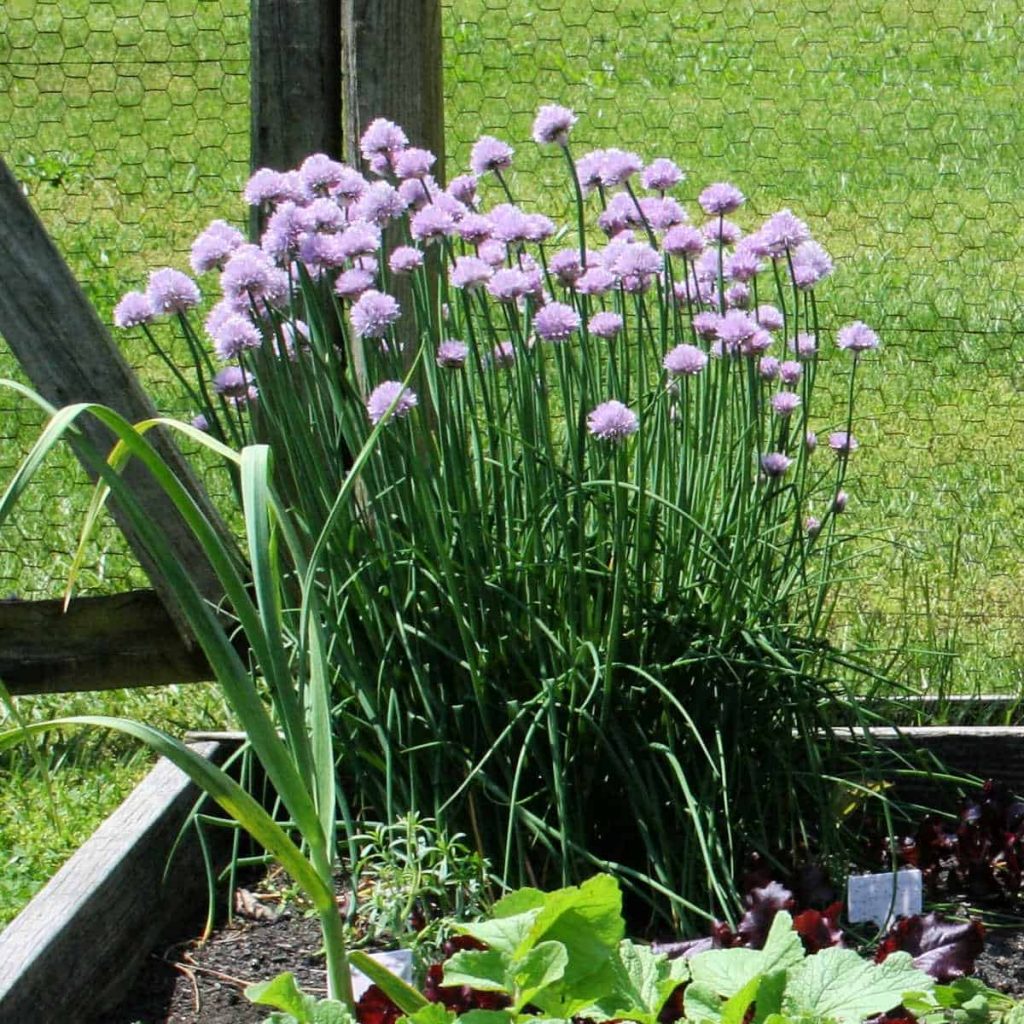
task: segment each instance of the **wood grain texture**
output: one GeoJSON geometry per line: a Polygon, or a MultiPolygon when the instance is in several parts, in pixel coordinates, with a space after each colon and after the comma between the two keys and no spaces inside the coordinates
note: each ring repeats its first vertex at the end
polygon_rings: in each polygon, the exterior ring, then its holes
{"type": "MultiPolygon", "coordinates": [[[[0,1022],[81,1022],[114,1004],[148,954],[165,935],[186,923],[182,916],[204,912],[206,886],[198,843],[189,829],[170,864],[168,856],[198,792],[183,773],[163,759],[119,808],[82,846],[0,936],[0,1022]]],[[[193,746],[202,755],[215,760],[226,752],[226,745],[206,743],[193,746]]]]}
{"type": "Polygon", "coordinates": [[[443,184],[445,177],[441,11],[440,0],[341,0],[341,21],[344,106],[343,110],[345,157],[354,166],[361,166],[357,144],[364,129],[375,117],[384,117],[397,123],[406,131],[412,145],[429,148],[438,158],[433,175],[443,184]]]}
{"type": "Polygon", "coordinates": [[[211,679],[213,674],[200,650],[186,647],[158,596],[152,591],[139,590],[108,596],[75,598],[65,612],[63,601],[0,600],[0,677],[14,695],[88,691],[194,682],[211,679]]]}
{"type": "MultiPolygon", "coordinates": [[[[96,402],[108,405],[133,422],[154,416],[156,410],[86,297],[7,167],[0,158],[0,331],[35,389],[57,408],[76,402],[96,402]]],[[[138,463],[132,463],[123,475],[150,520],[160,523],[176,555],[207,598],[218,600],[222,591],[199,546],[160,487],[138,463]]],[[[189,634],[171,591],[157,571],[142,541],[116,502],[110,510],[185,638],[189,634]]],[[[169,438],[156,430],[147,437],[212,519],[219,521],[192,469],[169,438]]],[[[109,432],[90,416],[78,421],[86,444],[75,449],[90,476],[95,477],[86,447],[105,454],[112,444],[109,432]]]]}

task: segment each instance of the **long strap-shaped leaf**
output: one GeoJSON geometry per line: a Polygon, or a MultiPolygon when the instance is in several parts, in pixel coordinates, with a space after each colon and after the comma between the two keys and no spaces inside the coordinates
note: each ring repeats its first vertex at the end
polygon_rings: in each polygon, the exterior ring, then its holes
{"type": "MultiPolygon", "coordinates": [[[[322,849],[325,843],[313,798],[266,711],[248,671],[214,613],[180,565],[159,528],[147,516],[116,472],[93,451],[94,467],[131,518],[158,567],[174,591],[194,633],[265,770],[300,831],[313,846],[322,849]]],[[[82,414],[93,414],[118,437],[127,453],[138,458],[154,476],[198,540],[217,575],[251,645],[262,664],[270,661],[258,614],[251,601],[233,558],[226,550],[222,539],[176,477],[137,430],[117,413],[101,405],[82,403],[58,411],[49,421],[0,500],[1,524],[45,457],[82,414]]]]}
{"type": "Polygon", "coordinates": [[[0,751],[22,742],[31,735],[66,726],[93,726],[115,730],[140,740],[176,765],[213,799],[258,842],[279,861],[321,913],[334,907],[334,897],[330,888],[277,823],[243,788],[221,769],[175,738],[153,727],[134,721],[106,716],[74,716],[28,724],[22,728],[0,733],[0,751]]]}

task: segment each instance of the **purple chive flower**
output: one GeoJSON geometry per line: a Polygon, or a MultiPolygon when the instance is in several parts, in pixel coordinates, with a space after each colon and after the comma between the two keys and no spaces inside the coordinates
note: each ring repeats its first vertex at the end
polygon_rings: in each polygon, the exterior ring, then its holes
{"type": "Polygon", "coordinates": [[[816,538],[820,532],[822,524],[818,518],[813,516],[808,516],[805,521],[804,525],[807,536],[811,539],[816,538]]]}
{"type": "Polygon", "coordinates": [[[449,273],[449,280],[453,287],[463,289],[470,289],[483,286],[492,277],[494,272],[492,267],[484,261],[475,256],[462,256],[457,258],[449,273]]]}
{"type": "Polygon", "coordinates": [[[758,234],[768,250],[768,254],[775,258],[783,256],[787,250],[792,251],[802,243],[810,239],[810,231],[806,223],[798,218],[788,209],[784,209],[769,217],[758,234]]]}
{"type": "Polygon", "coordinates": [[[218,357],[225,361],[237,358],[243,350],[258,348],[262,342],[262,337],[259,331],[251,321],[240,315],[235,315],[226,318],[219,326],[214,336],[214,349],[218,357]]]}
{"type": "Polygon", "coordinates": [[[703,210],[709,215],[723,215],[733,212],[743,204],[745,198],[742,192],[734,186],[728,183],[715,183],[705,188],[698,197],[698,201],[703,210]]]}
{"type": "Polygon", "coordinates": [[[125,294],[113,310],[113,322],[118,328],[126,329],[151,323],[155,314],[146,295],[139,291],[133,291],[125,294]]]}
{"type": "Polygon", "coordinates": [[[846,491],[840,489],[835,496],[832,503],[832,508],[835,513],[840,514],[845,511],[848,503],[849,497],[846,491]]]}
{"type": "Polygon", "coordinates": [[[789,346],[799,359],[811,359],[815,354],[817,350],[817,339],[815,335],[805,332],[799,332],[796,337],[795,341],[790,341],[789,346]]]}
{"type": "Polygon", "coordinates": [[[531,283],[526,274],[516,268],[506,268],[495,272],[493,276],[487,284],[487,291],[492,297],[502,302],[512,302],[527,294],[531,291],[531,283]]]}
{"type": "Polygon", "coordinates": [[[510,341],[499,342],[492,350],[491,355],[491,363],[496,368],[506,368],[510,367],[514,364],[516,357],[516,353],[514,347],[510,341]]]}
{"type": "Polygon", "coordinates": [[[771,399],[772,408],[775,414],[783,418],[787,417],[793,413],[799,406],[801,402],[800,396],[793,392],[787,391],[782,391],[774,394],[771,399]]]}
{"type": "Polygon", "coordinates": [[[793,255],[793,279],[795,284],[802,289],[812,288],[822,280],[831,274],[833,267],[833,263],[827,251],[819,244],[812,239],[801,244],[793,255]]]}
{"type": "Polygon", "coordinates": [[[414,391],[404,386],[401,381],[390,380],[379,384],[372,392],[366,402],[367,411],[371,424],[376,425],[391,413],[394,418],[404,418],[418,403],[418,398],[414,391]]]}
{"type": "Polygon", "coordinates": [[[845,431],[836,431],[830,433],[828,439],[829,447],[836,453],[840,455],[847,455],[851,454],[859,448],[859,443],[853,435],[845,431]]]}
{"type": "Polygon", "coordinates": [[[549,270],[563,287],[571,287],[579,278],[583,272],[578,248],[560,250],[552,255],[549,260],[549,270]]]}
{"type": "Polygon", "coordinates": [[[335,234],[308,234],[302,237],[299,247],[298,257],[313,277],[317,277],[327,270],[339,268],[349,257],[345,251],[342,238],[335,234]]]}
{"type": "Polygon", "coordinates": [[[737,310],[728,310],[718,321],[716,331],[717,336],[727,350],[737,349],[744,342],[752,338],[759,329],[758,325],[747,313],[737,310]]]}
{"type": "Polygon", "coordinates": [[[812,431],[808,431],[805,433],[804,444],[805,448],[808,454],[812,454],[817,449],[818,441],[817,434],[812,431]]]}
{"type": "Polygon", "coordinates": [[[567,145],[569,132],[578,119],[571,109],[556,105],[545,105],[540,107],[534,121],[532,133],[534,141],[540,144],[557,144],[563,147],[567,145]]]}
{"type": "Polygon", "coordinates": [[[671,160],[664,158],[658,158],[653,161],[643,170],[641,180],[644,187],[650,190],[662,192],[668,190],[681,183],[685,176],[678,166],[671,160]]]}
{"type": "Polygon", "coordinates": [[[399,304],[393,296],[374,290],[368,290],[354,303],[350,312],[350,320],[357,335],[362,338],[383,338],[391,325],[397,321],[401,312],[399,304]]]}
{"type": "Polygon", "coordinates": [[[436,364],[442,368],[461,368],[465,365],[469,352],[468,346],[462,341],[451,339],[440,343],[436,351],[436,364]]]}
{"type": "Polygon", "coordinates": [[[417,211],[431,203],[435,197],[441,194],[436,182],[430,175],[420,178],[409,178],[402,180],[398,186],[399,193],[409,209],[417,211]]]}
{"type": "Polygon", "coordinates": [[[772,346],[773,340],[770,333],[758,327],[750,337],[740,342],[739,349],[740,353],[745,356],[758,356],[772,346]]]}
{"type": "Polygon", "coordinates": [[[707,241],[716,243],[720,242],[724,245],[734,245],[742,236],[742,230],[736,223],[724,218],[720,218],[705,223],[702,228],[702,232],[707,241]]]}
{"type": "Polygon", "coordinates": [[[254,172],[244,187],[243,194],[246,203],[251,206],[261,206],[299,197],[294,195],[295,190],[293,180],[286,174],[267,168],[262,168],[254,172]]]}
{"type": "Polygon", "coordinates": [[[648,245],[640,243],[624,246],[618,251],[611,269],[619,278],[623,287],[627,292],[638,293],[647,289],[655,276],[661,272],[664,265],[662,255],[648,245]]]}
{"type": "Polygon", "coordinates": [[[758,363],[758,372],[761,378],[767,381],[773,381],[779,378],[781,370],[780,363],[778,359],[772,356],[762,356],[758,363]]]}
{"type": "Polygon", "coordinates": [[[862,352],[878,348],[880,343],[877,334],[861,321],[857,321],[840,329],[837,340],[837,348],[851,351],[856,355],[862,352]]]}
{"type": "Polygon", "coordinates": [[[215,269],[219,270],[235,249],[244,243],[245,239],[241,232],[222,220],[214,220],[195,240],[191,248],[190,266],[197,275],[215,269]]]}
{"type": "Polygon", "coordinates": [[[506,203],[497,205],[490,211],[491,237],[506,243],[525,241],[531,232],[530,224],[528,215],[514,205],[506,203]]]}
{"type": "Polygon", "coordinates": [[[604,294],[611,290],[616,284],[616,279],[613,273],[601,266],[597,266],[586,270],[576,283],[576,289],[580,294],[589,295],[599,295],[604,294]]]}
{"type": "Polygon", "coordinates": [[[475,206],[477,202],[477,196],[478,178],[472,174],[465,174],[454,177],[448,186],[448,194],[457,201],[467,206],[475,206]]]}
{"type": "Polygon", "coordinates": [[[793,360],[788,360],[781,363],[780,368],[780,376],[784,384],[790,386],[794,386],[801,378],[803,371],[803,367],[800,362],[793,360]]]}
{"type": "Polygon", "coordinates": [[[737,283],[726,289],[724,296],[726,305],[732,308],[748,309],[751,296],[750,288],[745,283],[737,283]]]}
{"type": "Polygon", "coordinates": [[[601,169],[605,154],[605,150],[595,150],[578,159],[575,168],[583,194],[588,195],[601,185],[601,169]]]}
{"type": "Polygon", "coordinates": [[[635,153],[620,150],[616,148],[605,149],[600,168],[600,182],[606,188],[611,188],[623,184],[633,175],[639,172],[643,166],[641,158],[635,153]]]}
{"type": "Polygon", "coordinates": [[[674,199],[670,197],[644,197],[639,200],[639,207],[644,219],[649,227],[657,231],[664,231],[673,227],[687,223],[688,215],[681,205],[674,199]]]}
{"type": "Polygon", "coordinates": [[[556,232],[556,226],[552,220],[543,214],[526,214],[525,240],[534,243],[540,243],[551,237],[556,232]]]}
{"type": "Polygon", "coordinates": [[[699,229],[691,225],[682,224],[671,228],[667,231],[662,240],[662,246],[665,251],[676,256],[698,256],[704,251],[705,245],[703,235],[699,229]]]}
{"type": "Polygon", "coordinates": [[[738,249],[724,261],[723,268],[725,278],[735,282],[749,282],[764,268],[759,258],[747,250],[738,249]]]}
{"type": "Polygon", "coordinates": [[[491,171],[497,172],[511,167],[514,150],[506,143],[492,136],[484,135],[479,138],[472,148],[470,160],[470,165],[474,174],[481,176],[491,171]]]}
{"type": "Polygon", "coordinates": [[[312,232],[335,232],[343,230],[348,223],[345,213],[335,200],[327,198],[315,198],[305,207],[301,209],[299,220],[304,230],[312,232]]]}
{"type": "Polygon", "coordinates": [[[367,187],[353,207],[354,218],[383,227],[390,221],[397,219],[403,215],[408,205],[406,201],[396,189],[386,182],[375,182],[367,187]]]}
{"type": "Polygon", "coordinates": [[[288,278],[285,272],[276,267],[264,252],[256,246],[242,245],[228,260],[220,279],[222,293],[231,300],[241,303],[247,303],[251,301],[279,302],[288,296],[288,278]]]}
{"type": "MultiPolygon", "coordinates": [[[[305,229],[303,223],[303,209],[291,201],[280,204],[269,219],[261,241],[261,249],[271,260],[283,263],[297,253],[305,229]]],[[[228,258],[240,249],[245,248],[242,244],[230,254],[228,258]]]]}
{"type": "Polygon", "coordinates": [[[480,258],[496,269],[501,267],[506,261],[508,254],[507,246],[502,242],[495,239],[488,239],[477,245],[477,253],[480,258]]]}
{"type": "Polygon", "coordinates": [[[205,433],[209,431],[209,423],[207,417],[201,413],[193,417],[190,422],[190,425],[194,428],[205,433]]]}
{"type": "Polygon", "coordinates": [[[254,385],[252,375],[241,367],[232,365],[222,369],[213,377],[213,388],[216,393],[240,405],[253,400],[257,397],[257,390],[254,385]]]}
{"type": "Polygon", "coordinates": [[[173,313],[182,313],[198,305],[201,300],[201,294],[195,282],[182,272],[169,268],[162,268],[151,273],[148,281],[146,295],[154,314],[173,313]]]}
{"type": "Polygon", "coordinates": [[[567,340],[579,329],[581,322],[580,315],[571,306],[558,302],[549,302],[534,315],[533,325],[535,332],[542,340],[552,342],[563,342],[567,340]]]}
{"type": "Polygon", "coordinates": [[[783,328],[785,322],[783,314],[775,306],[769,305],[759,305],[755,311],[755,318],[761,327],[772,332],[783,328]]]}
{"type": "Polygon", "coordinates": [[[389,259],[389,267],[394,274],[408,273],[423,266],[424,262],[424,257],[421,251],[408,246],[401,246],[394,249],[389,259]]]}
{"type": "Polygon", "coordinates": [[[241,303],[227,299],[223,299],[212,307],[208,314],[204,324],[206,332],[211,338],[216,337],[221,325],[230,317],[245,313],[247,303],[241,303]]]}
{"type": "Polygon", "coordinates": [[[623,317],[613,312],[598,312],[592,316],[588,323],[588,331],[591,336],[603,339],[612,339],[620,333],[624,324],[623,317]]]}
{"type": "Polygon", "coordinates": [[[299,169],[299,174],[307,196],[311,198],[328,195],[330,191],[338,186],[342,181],[347,168],[342,164],[321,153],[311,155],[304,160],[299,169]]]}
{"type": "Polygon", "coordinates": [[[780,452],[771,452],[761,456],[760,461],[761,468],[765,475],[770,478],[778,478],[784,475],[788,470],[792,464],[793,460],[780,452]]]}
{"type": "Polygon", "coordinates": [[[383,156],[389,159],[408,145],[408,139],[402,129],[394,123],[382,118],[378,118],[370,123],[360,140],[360,149],[364,159],[372,165],[379,166],[379,162],[375,162],[374,158],[383,156]]]}
{"type": "Polygon", "coordinates": [[[454,233],[456,223],[449,213],[433,205],[429,205],[413,215],[410,224],[410,232],[415,240],[429,244],[454,233]]]}
{"type": "Polygon", "coordinates": [[[369,184],[362,174],[353,168],[343,165],[335,183],[330,186],[330,194],[336,198],[344,205],[350,205],[361,197],[368,188],[369,184]]]}
{"type": "Polygon", "coordinates": [[[352,259],[359,256],[376,254],[381,244],[381,232],[379,227],[374,224],[365,222],[353,222],[340,237],[341,251],[346,259],[352,259]]]}
{"type": "Polygon", "coordinates": [[[492,226],[489,218],[481,214],[475,213],[468,213],[458,223],[456,229],[459,236],[468,243],[475,246],[479,246],[491,237],[492,226]]]}
{"type": "Polygon", "coordinates": [[[587,418],[587,427],[591,435],[599,440],[617,443],[636,433],[639,427],[639,421],[637,415],[620,401],[612,400],[600,404],[591,411],[587,418]]]}
{"type": "Polygon", "coordinates": [[[707,365],[708,357],[700,348],[689,344],[680,344],[671,349],[665,356],[663,362],[664,367],[672,377],[694,376],[702,372],[707,365]]]}
{"type": "Polygon", "coordinates": [[[352,268],[338,275],[334,285],[334,291],[340,298],[354,300],[372,288],[375,282],[374,274],[359,268],[352,268]]]}
{"type": "Polygon", "coordinates": [[[615,193],[608,202],[606,207],[598,217],[599,227],[610,237],[618,234],[630,226],[642,224],[642,215],[641,210],[632,196],[627,193],[615,193]]]}
{"type": "Polygon", "coordinates": [[[709,311],[697,313],[693,316],[692,323],[693,328],[698,337],[704,340],[710,340],[717,337],[720,323],[722,318],[719,314],[709,311]]]}
{"type": "Polygon", "coordinates": [[[436,155],[425,149],[410,147],[399,152],[394,158],[393,164],[396,175],[400,178],[421,178],[428,174],[436,161],[436,155]]]}

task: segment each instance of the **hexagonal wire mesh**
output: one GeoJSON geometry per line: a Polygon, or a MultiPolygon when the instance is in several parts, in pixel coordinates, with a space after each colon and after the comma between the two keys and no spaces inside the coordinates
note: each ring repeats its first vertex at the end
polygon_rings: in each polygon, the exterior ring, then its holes
{"type": "MultiPolygon", "coordinates": [[[[949,630],[981,656],[971,665],[1017,680],[1020,642],[1021,463],[1015,443],[1022,421],[1013,339],[1022,324],[1018,293],[1024,262],[1013,206],[1022,193],[1024,134],[1015,94],[1024,11],[1016,0],[693,0],[443,0],[449,170],[455,174],[481,131],[502,135],[519,148],[512,188],[552,214],[565,212],[559,160],[538,152],[528,140],[530,118],[541,102],[561,102],[577,110],[576,148],[611,145],[674,158],[688,170],[687,200],[709,180],[734,180],[749,196],[745,225],[785,205],[804,217],[837,259],[838,271],[826,291],[823,315],[833,326],[860,317],[880,330],[886,354],[866,371],[858,410],[857,529],[878,539],[836,620],[862,638],[907,636],[936,651],[932,666],[942,672],[949,630]]],[[[105,317],[119,292],[136,285],[150,266],[182,261],[190,237],[212,215],[240,218],[236,194],[247,170],[247,6],[243,0],[205,3],[6,0],[0,12],[0,148],[31,187],[33,201],[105,317]]],[[[0,544],[0,588],[29,596],[59,587],[67,534],[82,500],[69,462],[0,544]]],[[[115,588],[138,578],[115,538],[102,541],[92,584],[115,588]]],[[[4,398],[0,469],[7,472],[31,428],[4,398]]],[[[173,411],[172,390],[154,366],[132,352],[147,383],[173,411]]]]}

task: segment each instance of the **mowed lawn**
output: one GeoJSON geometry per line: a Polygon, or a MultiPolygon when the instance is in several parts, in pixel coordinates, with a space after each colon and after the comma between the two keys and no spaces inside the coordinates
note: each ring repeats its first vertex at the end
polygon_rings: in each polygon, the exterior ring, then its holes
{"type": "MultiPolygon", "coordinates": [[[[533,112],[543,102],[561,102],[579,112],[573,151],[612,145],[676,159],[689,175],[679,194],[696,216],[695,195],[709,181],[731,180],[749,196],[738,220],[747,228],[784,205],[806,219],[837,261],[835,277],[821,289],[823,320],[833,328],[858,317],[877,329],[885,348],[865,364],[855,430],[862,443],[850,481],[849,527],[862,535],[835,618],[838,641],[877,645],[879,662],[916,687],[1017,691],[1021,677],[1022,405],[1015,339],[1022,329],[1024,117],[1016,100],[1024,3],[929,0],[734,3],[730,0],[444,0],[445,74],[450,174],[463,170],[472,141],[482,132],[500,135],[517,148],[512,187],[526,203],[561,217],[569,201],[561,161],[528,140],[533,112]]],[[[32,200],[105,320],[122,291],[141,285],[150,266],[184,265],[190,239],[213,216],[242,220],[237,194],[248,172],[248,4],[241,0],[209,4],[9,0],[0,9],[0,152],[29,188],[32,200]]],[[[50,762],[85,766],[93,782],[83,790],[63,768],[53,798],[73,827],[48,827],[35,762],[12,765],[0,818],[0,879],[0,922],[136,777],[141,760],[124,769],[125,750],[72,744],[44,748],[50,762]]],[[[56,464],[0,538],[0,591],[28,598],[59,594],[87,493],[71,458],[56,464]]],[[[207,691],[182,689],[173,693],[103,697],[104,710],[123,707],[178,728],[223,714],[207,691]]],[[[145,583],[112,528],[98,544],[82,582],[95,592],[145,583]]],[[[39,425],[34,414],[5,397],[0,400],[0,474],[8,475],[39,425]]],[[[126,350],[166,411],[186,413],[159,367],[129,340],[126,350]]],[[[21,705],[35,717],[68,704],[60,700],[21,705]]],[[[0,350],[0,376],[18,375],[10,357],[0,350]]]]}

